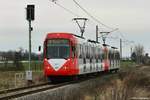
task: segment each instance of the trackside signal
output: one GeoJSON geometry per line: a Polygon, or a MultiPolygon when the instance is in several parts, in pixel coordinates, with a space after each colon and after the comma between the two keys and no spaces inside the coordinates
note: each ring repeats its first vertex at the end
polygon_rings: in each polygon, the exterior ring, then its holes
{"type": "Polygon", "coordinates": [[[34,20],[34,14],[35,16],[34,12],[36,12],[34,10],[35,6],[33,5],[27,5],[27,7],[26,11],[27,9],[26,14],[26,19],[32,21],[30,20],[34,20]]]}

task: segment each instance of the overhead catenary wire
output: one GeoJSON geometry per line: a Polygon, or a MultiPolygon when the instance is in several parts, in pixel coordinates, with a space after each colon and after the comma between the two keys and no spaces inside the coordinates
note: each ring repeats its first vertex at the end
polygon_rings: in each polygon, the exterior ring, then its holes
{"type": "Polygon", "coordinates": [[[73,15],[73,16],[80,17],[80,16],[69,9],[56,2],[56,0],[49,0],[54,3],[58,6],[63,9],[67,12],[73,15]]]}
{"type": "MultiPolygon", "coordinates": [[[[78,4],[79,9],[80,8],[90,17],[96,22],[109,29],[114,30],[114,28],[108,26],[103,23],[96,18],[92,15],[77,2],[78,1],[72,0],[74,1],[77,6],[78,4]]],[[[57,0],[49,0],[54,3],[58,6],[66,11],[74,16],[79,17],[81,16],[79,15],[67,8],[58,3],[57,4],[57,0]]]]}
{"type": "Polygon", "coordinates": [[[76,5],[80,8],[90,17],[95,21],[104,26],[107,28],[114,30],[114,28],[108,26],[103,23],[96,18],[91,14],[84,8],[75,0],[73,0],[76,5]]]}
{"type": "Polygon", "coordinates": [[[134,41],[133,41],[126,39],[122,32],[118,30],[118,32],[123,40],[123,42],[127,43],[128,44],[134,44],[134,41]]]}
{"type": "Polygon", "coordinates": [[[124,35],[123,34],[119,29],[118,32],[120,35],[122,39],[126,40],[124,35]]]}
{"type": "MultiPolygon", "coordinates": [[[[116,30],[115,31],[119,29],[117,28],[115,29],[113,28],[106,25],[100,21],[91,14],[84,8],[75,0],[73,0],[76,5],[80,8],[90,17],[95,21],[107,28],[113,30],[113,31],[116,30]]],[[[125,38],[123,34],[121,34],[123,33],[119,31],[120,36],[125,40],[123,42],[130,44],[130,43],[134,43],[134,41],[130,41],[126,39],[125,38]]],[[[111,31],[109,32],[101,35],[103,36],[101,36],[102,38],[107,36],[111,31]]],[[[99,38],[100,38],[100,37],[99,36],[99,38]]]]}
{"type": "MultiPolygon", "coordinates": [[[[111,27],[110,27],[107,25],[106,25],[96,18],[91,14],[84,8],[75,0],[72,1],[81,9],[90,17],[94,20],[92,21],[94,21],[109,29],[114,30],[118,29],[117,28],[115,29],[111,27]]],[[[80,17],[80,15],[79,15],[67,8],[57,2],[57,0],[49,0],[58,6],[63,9],[67,12],[76,17],[80,17]]],[[[132,41],[127,40],[123,34],[123,33],[118,30],[118,32],[123,40],[123,42],[127,42],[131,43],[132,41]]],[[[98,37],[100,38],[103,36],[98,37]]]]}

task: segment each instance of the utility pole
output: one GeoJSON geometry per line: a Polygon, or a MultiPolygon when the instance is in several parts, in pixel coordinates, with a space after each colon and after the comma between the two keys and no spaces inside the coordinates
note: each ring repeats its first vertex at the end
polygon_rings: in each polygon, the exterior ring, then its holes
{"type": "Polygon", "coordinates": [[[29,21],[29,70],[31,70],[31,33],[32,29],[31,25],[31,21],[29,21]]]}
{"type": "Polygon", "coordinates": [[[120,59],[122,59],[122,39],[120,37],[120,59]]]}
{"type": "Polygon", "coordinates": [[[132,49],[132,45],[130,49],[131,51],[130,58],[131,58],[133,50],[132,49]]]}
{"type": "Polygon", "coordinates": [[[99,39],[98,34],[98,25],[96,25],[96,42],[98,42],[98,37],[99,39]]]}

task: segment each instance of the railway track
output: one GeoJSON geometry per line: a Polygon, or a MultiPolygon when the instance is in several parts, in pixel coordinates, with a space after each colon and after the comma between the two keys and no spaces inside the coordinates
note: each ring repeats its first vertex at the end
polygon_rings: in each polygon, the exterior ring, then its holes
{"type": "Polygon", "coordinates": [[[61,83],[54,85],[55,84],[45,83],[37,85],[35,85],[27,87],[23,87],[19,88],[9,89],[1,91],[0,92],[0,100],[5,100],[12,99],[27,95],[40,92],[45,91],[51,89],[57,88],[63,86],[73,83],[75,82],[73,81],[69,82],[61,83]]]}
{"type": "Polygon", "coordinates": [[[0,95],[4,94],[5,93],[9,93],[15,91],[19,91],[19,90],[32,88],[45,85],[49,84],[49,82],[45,82],[47,83],[43,83],[35,85],[28,86],[16,88],[7,89],[3,90],[0,91],[0,95]]]}
{"type": "MultiPolygon", "coordinates": [[[[99,77],[99,75],[101,75],[101,77],[105,76],[106,75],[105,73],[101,73],[101,74],[95,76],[96,75],[86,78],[82,78],[78,80],[71,81],[57,84],[52,84],[49,82],[41,84],[31,86],[27,87],[23,87],[19,88],[9,89],[0,91],[0,100],[5,100],[12,99],[20,97],[27,95],[36,93],[52,89],[61,87],[67,85],[71,84],[78,83],[89,80],[95,78],[99,77]]],[[[107,77],[113,74],[108,73],[110,74],[107,74],[107,77]]]]}

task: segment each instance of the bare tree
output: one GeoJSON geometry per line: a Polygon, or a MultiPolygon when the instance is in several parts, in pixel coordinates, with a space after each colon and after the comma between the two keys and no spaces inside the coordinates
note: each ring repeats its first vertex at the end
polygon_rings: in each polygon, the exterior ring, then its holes
{"type": "Polygon", "coordinates": [[[150,58],[148,53],[145,53],[145,56],[143,58],[143,63],[147,65],[149,65],[150,63],[150,58]]]}
{"type": "Polygon", "coordinates": [[[22,54],[23,51],[23,48],[20,47],[19,50],[14,52],[14,57],[13,61],[15,66],[20,69],[24,68],[23,67],[22,62],[21,64],[23,52],[22,54]]]}
{"type": "Polygon", "coordinates": [[[144,56],[144,47],[141,45],[139,44],[134,47],[134,52],[136,56],[135,55],[136,58],[135,59],[137,63],[142,63],[142,60],[144,56]]]}
{"type": "Polygon", "coordinates": [[[13,51],[9,50],[11,51],[3,52],[1,52],[1,57],[2,59],[0,60],[4,61],[4,67],[8,67],[7,64],[8,66],[8,61],[12,61],[10,60],[13,59],[13,51]]]}

